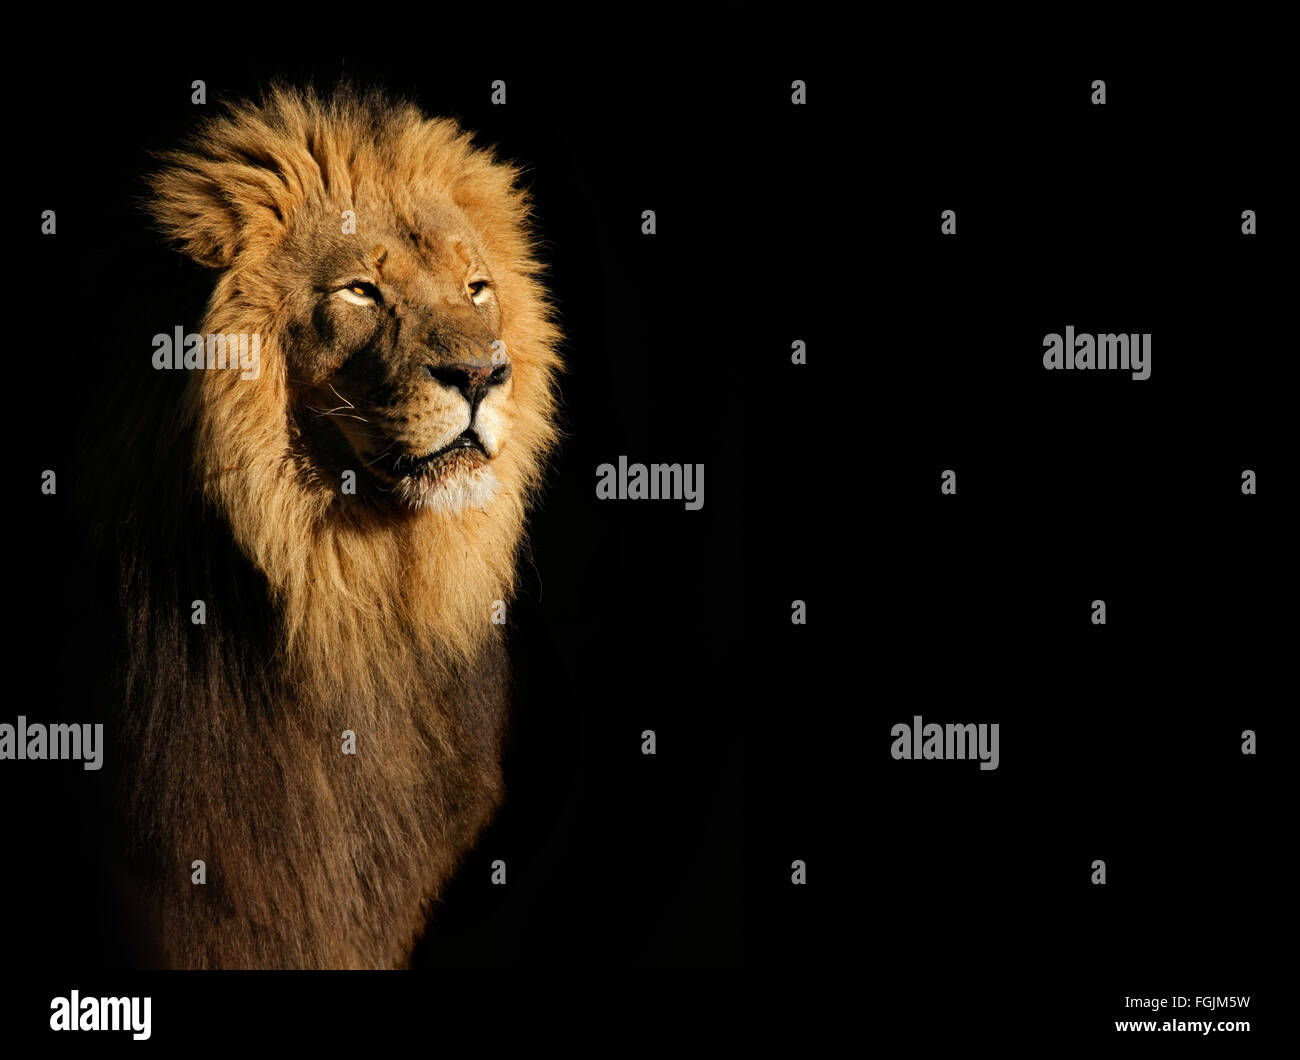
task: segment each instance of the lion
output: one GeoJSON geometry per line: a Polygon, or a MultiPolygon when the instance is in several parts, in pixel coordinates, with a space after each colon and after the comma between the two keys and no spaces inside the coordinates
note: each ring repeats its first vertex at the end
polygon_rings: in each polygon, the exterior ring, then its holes
{"type": "Polygon", "coordinates": [[[150,372],[184,382],[170,403],[137,388],[114,413],[121,433],[108,448],[120,472],[109,484],[125,655],[118,706],[124,875],[149,927],[149,962],[176,968],[386,968],[407,966],[435,900],[504,797],[500,762],[509,684],[502,623],[527,519],[558,437],[559,330],[544,282],[521,174],[448,119],[429,119],[410,103],[343,87],[325,95],[280,85],[207,119],[184,147],[165,153],[149,182],[148,210],[161,233],[214,277],[194,344],[187,339],[183,372],[150,372]],[[231,339],[230,367],[212,363],[212,335],[231,339]]]}

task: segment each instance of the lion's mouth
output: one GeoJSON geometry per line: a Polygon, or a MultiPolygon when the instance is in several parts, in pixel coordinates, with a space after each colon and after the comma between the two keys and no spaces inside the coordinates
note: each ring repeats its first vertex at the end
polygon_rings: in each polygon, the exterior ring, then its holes
{"type": "Polygon", "coordinates": [[[388,460],[383,466],[379,476],[388,480],[387,489],[400,502],[416,510],[428,509],[448,513],[470,510],[485,511],[497,492],[498,482],[491,467],[491,458],[477,433],[470,428],[439,449],[422,457],[403,456],[388,460]]]}
{"type": "Polygon", "coordinates": [[[389,462],[387,469],[394,478],[425,475],[438,472],[443,465],[466,460],[474,465],[488,460],[488,454],[476,432],[470,427],[447,445],[429,454],[417,457],[401,455],[389,462]]]}

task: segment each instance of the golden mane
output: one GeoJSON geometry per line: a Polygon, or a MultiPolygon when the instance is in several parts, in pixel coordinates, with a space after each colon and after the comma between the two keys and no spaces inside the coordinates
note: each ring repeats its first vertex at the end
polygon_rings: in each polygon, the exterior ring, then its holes
{"type": "Polygon", "coordinates": [[[543,460],[553,445],[558,333],[540,282],[528,225],[529,205],[515,169],[480,149],[451,120],[427,119],[412,105],[342,91],[330,98],[276,87],[258,103],[239,104],[206,123],[185,149],[162,155],[166,166],[153,180],[153,214],[165,233],[200,262],[223,270],[199,328],[202,333],[261,335],[261,372],[252,381],[230,372],[193,372],[187,386],[181,427],[194,430],[193,472],[206,499],[223,515],[240,549],[266,577],[283,623],[285,656],[297,678],[324,682],[323,693],[371,675],[381,687],[402,671],[409,654],[433,642],[452,660],[469,661],[491,631],[493,602],[510,598],[527,503],[539,487],[543,460]],[[304,458],[289,407],[291,382],[280,347],[284,328],[281,249],[286,236],[304,210],[341,216],[362,186],[387,196],[400,216],[415,187],[456,203],[475,228],[492,262],[504,315],[503,338],[513,360],[515,384],[511,442],[493,464],[502,488],[487,511],[393,513],[357,504],[304,458]]]}
{"type": "Polygon", "coordinates": [[[147,206],[164,233],[218,275],[197,330],[206,335],[259,335],[259,371],[251,378],[238,371],[120,372],[89,441],[106,465],[87,481],[89,523],[114,571],[124,639],[123,665],[114,676],[115,853],[135,889],[131,911],[147,917],[155,950],[142,963],[189,967],[392,967],[407,962],[432,902],[501,801],[500,751],[508,713],[509,667],[493,603],[510,599],[527,506],[540,486],[544,461],[556,441],[558,334],[542,285],[518,170],[497,160],[450,121],[425,119],[412,105],[344,89],[329,96],[274,87],[258,102],[235,104],[205,123],[183,149],[162,155],[147,206]],[[503,446],[491,460],[498,487],[484,510],[438,510],[390,504],[372,490],[344,494],[339,472],[306,435],[304,381],[293,379],[302,352],[301,309],[319,281],[306,281],[326,239],[365,238],[378,206],[385,226],[415,224],[430,201],[459,225],[469,224],[490,266],[512,373],[503,446]],[[347,209],[356,212],[356,236],[331,228],[347,209]],[[205,886],[190,882],[195,859],[208,864],[205,886]],[[195,599],[206,601],[204,621],[189,614],[195,599]],[[356,741],[355,753],[340,748],[346,730],[356,741]]]}

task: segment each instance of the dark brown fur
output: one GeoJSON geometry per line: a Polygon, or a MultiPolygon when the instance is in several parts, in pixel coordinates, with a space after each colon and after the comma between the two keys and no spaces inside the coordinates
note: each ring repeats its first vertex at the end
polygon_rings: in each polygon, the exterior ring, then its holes
{"type": "Polygon", "coordinates": [[[183,521],[139,539],[124,580],[130,662],[116,768],[129,778],[122,808],[134,826],[130,868],[158,936],[153,942],[166,966],[197,968],[377,968],[401,966],[423,929],[432,898],[490,817],[502,793],[499,754],[505,714],[506,665],[499,639],[486,644],[475,663],[446,667],[430,655],[403,693],[379,711],[344,694],[327,704],[302,701],[274,658],[276,619],[264,583],[211,513],[194,503],[183,521]],[[207,625],[195,627],[186,618],[193,598],[208,601],[207,625]],[[357,732],[358,754],[341,754],[343,730],[357,732]],[[206,862],[207,884],[191,883],[191,862],[206,862]]]}
{"type": "Polygon", "coordinates": [[[526,226],[528,207],[513,170],[497,162],[449,122],[426,119],[410,106],[341,93],[330,99],[277,89],[213,121],[154,178],[151,210],[163,230],[218,277],[197,332],[261,334],[262,372],[248,381],[229,371],[156,372],[109,403],[118,435],[95,440],[112,461],[101,515],[118,570],[126,658],[115,726],[114,769],[121,777],[122,860],[153,930],[157,962],[187,968],[378,968],[404,965],[440,890],[503,796],[500,763],[508,669],[494,606],[510,597],[526,507],[554,438],[556,341],[526,226]],[[351,497],[340,491],[338,471],[359,462],[312,406],[326,386],[353,386],[358,406],[368,391],[338,365],[402,374],[410,404],[358,409],[370,420],[424,426],[421,445],[432,448],[459,398],[424,372],[421,361],[461,355],[430,338],[430,351],[381,344],[380,312],[328,303],[317,273],[374,267],[368,256],[376,244],[388,246],[384,319],[423,320],[440,312],[477,321],[504,340],[513,374],[492,401],[498,451],[488,459],[501,489],[482,507],[438,511],[398,504],[378,479],[351,497]],[[457,303],[464,280],[453,247],[492,270],[492,311],[457,303]],[[346,209],[362,218],[356,240],[336,234],[346,209]],[[356,755],[341,753],[344,730],[355,732],[356,755]],[[206,862],[207,883],[191,882],[196,860],[206,862]],[[190,621],[195,600],[206,604],[205,624],[190,621]]]}

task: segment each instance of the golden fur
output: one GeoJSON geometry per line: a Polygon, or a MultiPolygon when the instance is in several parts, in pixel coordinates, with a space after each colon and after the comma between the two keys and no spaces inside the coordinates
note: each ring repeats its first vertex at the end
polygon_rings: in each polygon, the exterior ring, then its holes
{"type": "MultiPolygon", "coordinates": [[[[494,602],[509,599],[526,511],[554,442],[559,337],[541,284],[517,170],[496,160],[449,120],[427,120],[412,105],[341,91],[328,98],[278,87],[207,122],[184,149],[167,154],[152,184],[152,214],[164,232],[196,260],[219,271],[199,332],[261,335],[261,367],[255,379],[230,371],[193,370],[175,410],[129,405],[121,412],[138,442],[114,448],[141,478],[116,525],[128,636],[122,723],[131,876],[156,920],[161,964],[195,967],[385,967],[404,963],[432,900],[501,797],[499,754],[506,687],[494,602]],[[403,262],[408,293],[446,279],[427,218],[441,218],[491,271],[495,305],[489,322],[508,350],[514,374],[491,401],[505,441],[490,457],[498,488],[485,506],[446,510],[392,503],[379,481],[353,497],[340,491],[339,470],[304,427],[336,363],[316,371],[310,328],[321,303],[306,276],[325,252],[368,259],[381,243],[403,262]],[[191,599],[207,601],[207,625],[189,625],[191,599]],[[192,885],[189,865],[208,860],[209,884],[192,885]],[[343,729],[357,733],[357,756],[339,753],[343,729]],[[356,211],[356,235],[339,232],[339,217],[356,211]]],[[[382,411],[396,423],[417,407],[407,402],[382,411]]],[[[467,304],[466,320],[490,319],[467,304]]]]}
{"type": "Polygon", "coordinates": [[[528,498],[539,484],[542,460],[553,443],[557,330],[551,323],[525,223],[529,208],[515,169],[472,147],[470,137],[449,120],[426,120],[410,105],[383,110],[380,128],[365,103],[346,93],[329,102],[277,88],[263,104],[239,106],[204,130],[193,149],[165,156],[170,166],[155,179],[155,215],[166,232],[198,260],[223,269],[199,332],[263,334],[263,370],[254,382],[233,373],[195,372],[187,394],[187,412],[197,425],[194,466],[210,499],[224,512],[241,546],[267,576],[283,606],[288,642],[309,672],[332,681],[357,679],[384,649],[402,652],[413,634],[428,636],[467,659],[490,630],[490,603],[508,597],[528,498]],[[453,518],[390,519],[341,503],[337,488],[297,458],[287,411],[286,359],[277,355],[277,320],[282,278],[276,252],[297,215],[308,210],[337,216],[353,205],[353,189],[364,181],[378,183],[399,208],[415,187],[456,204],[479,234],[492,261],[508,323],[502,335],[514,363],[516,400],[511,444],[494,465],[503,493],[487,512],[467,512],[453,518]],[[375,633],[394,635],[394,643],[374,643],[375,633]]]}

